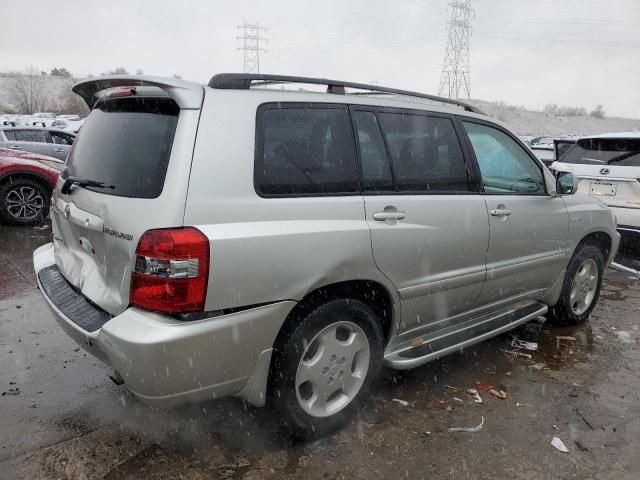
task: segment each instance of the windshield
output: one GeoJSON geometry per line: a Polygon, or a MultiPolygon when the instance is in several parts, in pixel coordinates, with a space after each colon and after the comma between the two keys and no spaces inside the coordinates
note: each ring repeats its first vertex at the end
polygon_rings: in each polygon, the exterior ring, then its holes
{"type": "Polygon", "coordinates": [[[70,155],[63,177],[72,176],[101,182],[107,185],[114,185],[113,189],[90,186],[84,188],[112,195],[140,198],[157,198],[162,191],[179,113],[179,109],[173,101],[167,99],[134,97],[128,97],[103,101],[92,111],[78,136],[70,155]]]}
{"type": "Polygon", "coordinates": [[[581,139],[562,156],[560,161],[564,163],[600,165],[635,166],[640,166],[640,138],[636,139],[610,138],[591,138],[589,139],[581,139]]]}

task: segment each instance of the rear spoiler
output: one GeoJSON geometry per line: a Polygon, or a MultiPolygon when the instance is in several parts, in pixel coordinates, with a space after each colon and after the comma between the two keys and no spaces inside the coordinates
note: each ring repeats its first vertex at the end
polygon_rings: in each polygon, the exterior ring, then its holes
{"type": "Polygon", "coordinates": [[[160,89],[177,103],[181,109],[200,109],[202,105],[204,94],[204,87],[198,83],[175,79],[147,76],[114,75],[95,78],[85,80],[76,84],[72,87],[72,91],[77,94],[83,99],[91,110],[98,100],[102,98],[107,90],[118,87],[155,87],[160,89]]]}

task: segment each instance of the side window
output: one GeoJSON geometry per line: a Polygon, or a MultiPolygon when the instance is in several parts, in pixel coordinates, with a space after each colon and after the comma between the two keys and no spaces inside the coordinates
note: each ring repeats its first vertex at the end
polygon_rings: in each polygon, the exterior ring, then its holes
{"type": "Polygon", "coordinates": [[[256,153],[255,178],[256,186],[261,193],[270,195],[323,194],[357,192],[359,188],[355,157],[355,149],[348,110],[344,108],[332,108],[288,107],[282,108],[267,108],[259,112],[257,126],[257,137],[258,143],[256,153]]]}
{"type": "Polygon", "coordinates": [[[504,193],[537,194],[546,193],[546,188],[543,173],[540,167],[514,139],[496,128],[474,123],[463,122],[475,153],[480,169],[485,193],[504,193]]]}
{"type": "Polygon", "coordinates": [[[452,121],[448,119],[415,114],[381,113],[378,116],[384,137],[389,149],[398,190],[403,191],[435,191],[462,192],[470,190],[469,181],[463,154],[452,121]]]}
{"type": "Polygon", "coordinates": [[[363,183],[363,190],[368,191],[394,191],[395,189],[385,145],[375,114],[371,112],[359,111],[355,111],[354,116],[356,125],[358,140],[363,183]]]}
{"type": "Polygon", "coordinates": [[[3,132],[8,142],[9,141],[14,141],[16,140],[14,131],[4,130],[3,132]]]}
{"type": "Polygon", "coordinates": [[[46,135],[44,130],[14,130],[16,141],[31,142],[40,142],[45,143],[47,142],[46,135]]]}
{"type": "Polygon", "coordinates": [[[72,145],[73,143],[73,139],[70,135],[58,132],[51,131],[50,134],[54,144],[65,145],[72,145]]]}

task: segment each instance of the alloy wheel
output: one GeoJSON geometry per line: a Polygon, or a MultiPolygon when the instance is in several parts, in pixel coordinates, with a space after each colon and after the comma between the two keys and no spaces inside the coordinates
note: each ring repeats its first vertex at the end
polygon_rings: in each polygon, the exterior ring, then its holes
{"type": "Polygon", "coordinates": [[[8,191],[5,198],[6,208],[9,214],[16,219],[22,221],[31,221],[39,216],[44,206],[44,200],[41,194],[33,187],[23,185],[14,187],[8,191]]]}
{"type": "Polygon", "coordinates": [[[598,266],[595,260],[591,259],[586,259],[578,269],[573,279],[570,295],[570,304],[572,311],[575,315],[581,315],[588,310],[594,300],[596,293],[599,277],[598,266]]]}

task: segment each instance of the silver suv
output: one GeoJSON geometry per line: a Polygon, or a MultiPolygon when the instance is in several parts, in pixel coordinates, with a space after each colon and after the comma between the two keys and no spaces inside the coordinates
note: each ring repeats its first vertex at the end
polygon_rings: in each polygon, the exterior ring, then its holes
{"type": "Polygon", "coordinates": [[[615,220],[606,204],[576,192],[576,179],[568,172],[555,179],[535,156],[505,127],[462,102],[388,88],[319,79],[262,75],[220,74],[206,86],[174,79],[117,76],[86,80],[73,88],[92,109],[53,193],[52,217],[54,241],[33,252],[39,287],[61,327],[85,349],[114,368],[134,394],[150,404],[175,404],[236,395],[257,406],[271,404],[295,434],[320,434],[342,425],[363,398],[382,366],[406,370],[460,350],[548,313],[559,324],[585,322],[597,300],[604,270],[619,246],[615,220]],[[321,85],[325,91],[282,90],[282,83],[321,85]]]}

